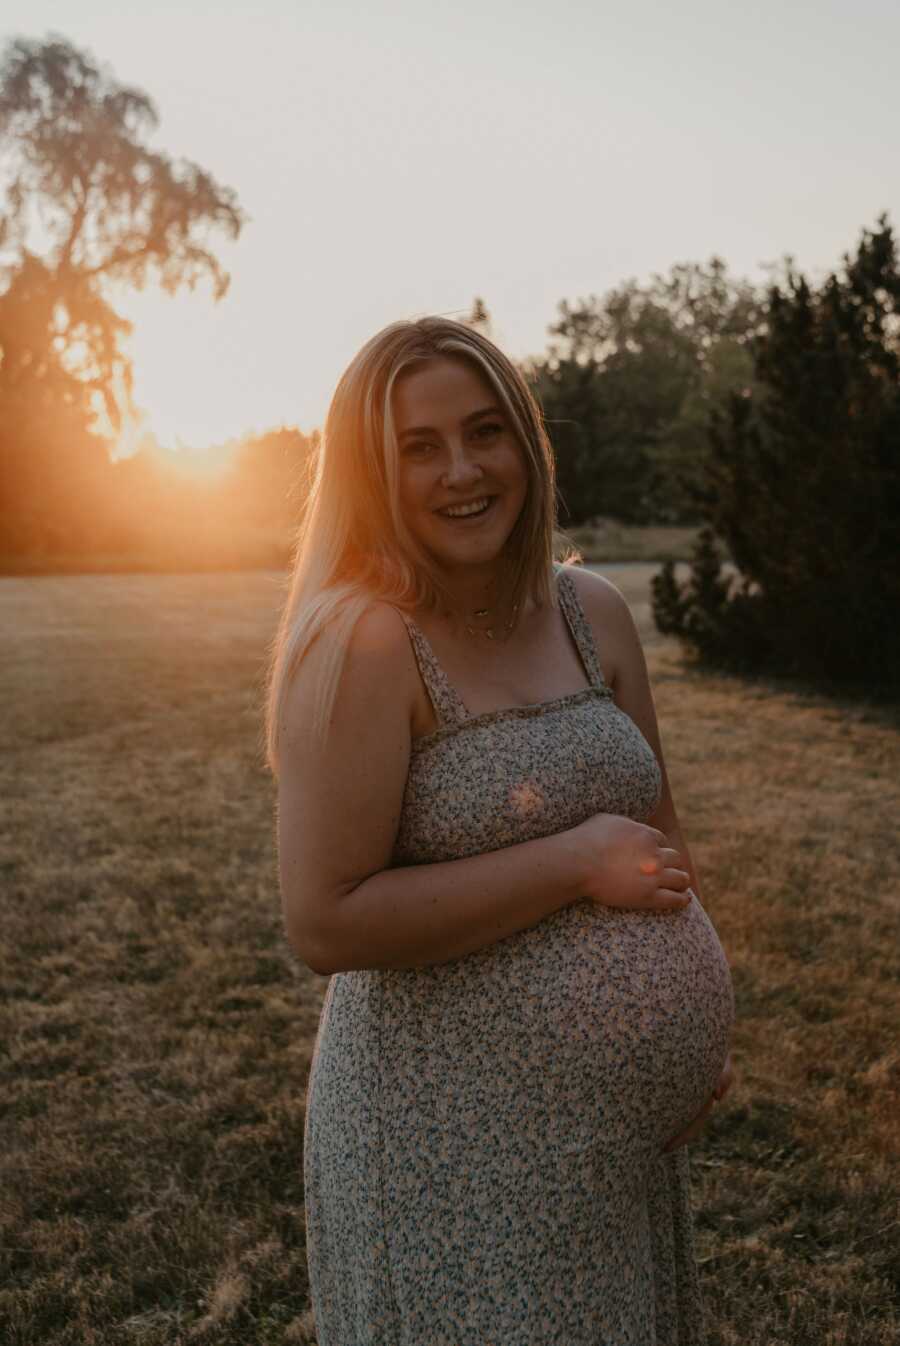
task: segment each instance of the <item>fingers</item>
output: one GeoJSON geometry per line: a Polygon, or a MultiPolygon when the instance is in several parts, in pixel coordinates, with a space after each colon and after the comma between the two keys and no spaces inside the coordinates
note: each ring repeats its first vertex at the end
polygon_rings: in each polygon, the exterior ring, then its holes
{"type": "MultiPolygon", "coordinates": [[[[690,887],[690,874],[682,869],[669,866],[659,871],[654,861],[645,861],[640,864],[641,872],[648,875],[658,874],[658,888],[648,896],[648,906],[654,910],[682,910],[689,905],[693,897],[690,887]]],[[[668,851],[675,856],[676,852],[668,851]]]]}
{"type": "Polygon", "coordinates": [[[662,1153],[667,1154],[672,1152],[695,1139],[696,1137],[703,1128],[703,1122],[698,1123],[694,1123],[678,1136],[667,1143],[663,1148],[662,1153]]]}
{"type": "Polygon", "coordinates": [[[688,872],[682,869],[674,867],[667,867],[662,873],[660,877],[660,883],[671,889],[680,892],[688,888],[690,884],[690,876],[688,872]]]}
{"type": "Polygon", "coordinates": [[[725,1096],[730,1088],[733,1081],[733,1068],[730,1052],[727,1056],[713,1095],[718,1102],[725,1096]]]}
{"type": "Polygon", "coordinates": [[[702,1132],[714,1105],[714,1097],[712,1094],[701,1112],[679,1135],[669,1141],[663,1148],[663,1153],[669,1153],[695,1138],[702,1132]]]}
{"type": "Polygon", "coordinates": [[[651,910],[684,910],[692,900],[692,894],[689,890],[685,892],[661,888],[656,891],[650,903],[651,910]]]}
{"type": "Polygon", "coordinates": [[[641,873],[647,875],[661,874],[666,882],[673,878],[683,878],[686,884],[690,882],[690,874],[677,863],[680,859],[678,853],[669,849],[662,851],[663,857],[662,861],[657,857],[647,857],[639,862],[638,868],[641,873]]]}
{"type": "Polygon", "coordinates": [[[693,897],[689,877],[684,871],[667,869],[659,876],[657,889],[648,895],[648,902],[652,906],[658,902],[668,907],[674,905],[680,908],[688,905],[693,897]]]}

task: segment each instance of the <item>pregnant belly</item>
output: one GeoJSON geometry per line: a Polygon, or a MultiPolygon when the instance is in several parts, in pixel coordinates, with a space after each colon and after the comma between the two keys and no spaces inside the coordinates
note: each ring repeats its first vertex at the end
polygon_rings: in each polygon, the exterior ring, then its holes
{"type": "Polygon", "coordinates": [[[696,1117],[717,1082],[727,1053],[734,1011],[731,977],[722,947],[704,910],[696,900],[685,911],[673,913],[626,912],[584,903],[566,909],[548,946],[541,994],[529,997],[529,1016],[535,1035],[543,1038],[547,1055],[547,1097],[565,1101],[560,1116],[579,1113],[593,1117],[589,1130],[607,1123],[610,1133],[640,1148],[658,1149],[696,1117]]]}
{"type": "Polygon", "coordinates": [[[566,908],[536,926],[453,963],[387,975],[383,1045],[391,1056],[392,1021],[399,1036],[441,1084],[430,1096],[429,1110],[455,1128],[468,1117],[473,1140],[487,1118],[535,1134],[544,1153],[564,1157],[608,1146],[623,1160],[626,1151],[657,1152],[697,1114],[715,1085],[726,1056],[733,1017],[733,992],[725,955],[709,919],[696,899],[683,911],[671,913],[625,912],[582,902],[566,908]]]}

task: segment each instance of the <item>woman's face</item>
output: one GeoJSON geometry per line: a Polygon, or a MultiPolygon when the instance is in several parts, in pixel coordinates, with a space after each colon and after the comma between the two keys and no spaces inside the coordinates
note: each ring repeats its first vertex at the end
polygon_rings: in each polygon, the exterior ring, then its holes
{"type": "Polygon", "coordinates": [[[418,542],[446,569],[489,564],[498,558],[523,508],[529,483],[524,453],[490,383],[466,360],[437,356],[413,367],[395,386],[393,409],[399,450],[398,473],[400,505],[405,521],[418,542]]]}

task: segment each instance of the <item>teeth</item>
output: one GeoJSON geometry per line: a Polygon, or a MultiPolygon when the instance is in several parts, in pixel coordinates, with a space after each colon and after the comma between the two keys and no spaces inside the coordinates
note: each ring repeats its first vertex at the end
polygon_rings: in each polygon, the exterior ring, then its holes
{"type": "Polygon", "coordinates": [[[455,507],[449,507],[438,512],[453,517],[460,517],[480,512],[490,503],[490,499],[486,497],[480,500],[472,502],[468,504],[455,507]]]}

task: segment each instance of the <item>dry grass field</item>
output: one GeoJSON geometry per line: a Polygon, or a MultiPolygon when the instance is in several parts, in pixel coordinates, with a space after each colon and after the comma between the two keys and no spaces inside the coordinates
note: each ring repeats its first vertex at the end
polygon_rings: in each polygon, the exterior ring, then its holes
{"type": "MultiPolygon", "coordinates": [[[[17,556],[0,554],[0,576],[39,576],[92,573],[97,574],[212,572],[278,568],[288,564],[297,531],[232,525],[224,529],[211,514],[198,526],[175,540],[163,532],[153,545],[131,553],[58,554],[17,556]]],[[[585,562],[688,561],[698,528],[654,525],[643,527],[622,524],[610,518],[575,527],[560,536],[576,547],[585,562]]]]}
{"type": "MultiPolygon", "coordinates": [[[[3,965],[0,1340],[7,1346],[253,1346],[314,1342],[305,1265],[301,1158],[304,1094],[324,980],[302,966],[283,941],[274,858],[271,783],[260,761],[258,708],[264,655],[280,600],[279,576],[265,573],[60,577],[0,580],[2,755],[0,794],[3,965]]],[[[778,682],[747,683],[698,673],[650,629],[646,587],[653,567],[609,568],[642,624],[674,793],[711,914],[732,962],[736,989],[735,1086],[692,1151],[700,1258],[712,1346],[887,1346],[900,1340],[898,812],[900,808],[900,724],[893,710],[833,700],[778,682]]]]}

